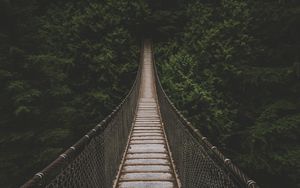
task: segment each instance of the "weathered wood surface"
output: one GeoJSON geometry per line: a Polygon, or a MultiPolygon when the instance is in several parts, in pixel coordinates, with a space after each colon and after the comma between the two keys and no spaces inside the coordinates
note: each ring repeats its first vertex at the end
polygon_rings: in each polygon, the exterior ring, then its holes
{"type": "Polygon", "coordinates": [[[155,88],[153,64],[152,60],[150,43],[146,42],[144,48],[144,55],[140,96],[135,119],[131,133],[128,141],[128,145],[115,183],[115,187],[122,188],[171,188],[178,187],[179,182],[176,178],[174,171],[174,165],[172,162],[166,138],[160,116],[158,104],[156,100],[157,97],[155,88]]]}

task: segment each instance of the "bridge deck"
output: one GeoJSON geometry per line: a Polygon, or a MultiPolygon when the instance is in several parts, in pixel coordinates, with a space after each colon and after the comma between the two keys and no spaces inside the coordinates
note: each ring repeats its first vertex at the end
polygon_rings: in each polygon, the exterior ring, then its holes
{"type": "Polygon", "coordinates": [[[114,187],[123,188],[170,188],[179,187],[179,182],[175,173],[166,137],[160,116],[158,104],[156,100],[157,97],[155,87],[153,66],[150,43],[146,42],[144,48],[144,54],[141,85],[140,96],[135,119],[129,138],[127,146],[118,175],[115,182],[114,187]]]}

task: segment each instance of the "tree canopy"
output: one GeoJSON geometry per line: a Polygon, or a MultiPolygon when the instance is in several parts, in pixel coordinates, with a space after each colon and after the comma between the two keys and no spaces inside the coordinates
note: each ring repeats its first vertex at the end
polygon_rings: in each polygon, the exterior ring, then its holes
{"type": "Polygon", "coordinates": [[[142,0],[133,1],[123,0],[83,1],[67,0],[63,1],[53,0],[0,0],[0,171],[0,187],[17,187],[55,158],[110,112],[126,94],[133,82],[138,64],[139,45],[142,38],[146,37],[154,39],[155,56],[163,86],[174,103],[194,125],[262,187],[298,187],[300,149],[299,145],[300,105],[300,75],[299,44],[300,6],[296,0],[200,0],[178,0],[174,1],[142,0]]]}

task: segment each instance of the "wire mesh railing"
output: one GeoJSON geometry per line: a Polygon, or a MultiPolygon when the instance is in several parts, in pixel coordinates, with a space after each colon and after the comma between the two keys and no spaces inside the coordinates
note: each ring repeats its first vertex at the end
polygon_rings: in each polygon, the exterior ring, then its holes
{"type": "MultiPolygon", "coordinates": [[[[40,172],[36,174],[27,182],[20,187],[25,188],[39,187],[58,188],[66,187],[71,188],[76,187],[80,188],[87,187],[107,188],[113,186],[113,182],[116,177],[117,173],[127,141],[136,109],[138,99],[141,76],[141,69],[142,63],[140,63],[135,81],[130,91],[123,101],[116,107],[114,111],[76,143],[62,154],[48,166],[40,172]]],[[[143,48],[140,53],[140,61],[143,61],[143,48]]]]}
{"type": "MultiPolygon", "coordinates": [[[[182,188],[230,188],[241,187],[256,188],[258,187],[254,181],[250,179],[236,166],[227,158],[214,146],[208,142],[207,138],[201,135],[201,133],[186,120],[169,99],[162,87],[155,64],[154,62],[154,66],[156,77],[156,87],[160,109],[160,111],[164,125],[173,159],[176,166],[176,170],[181,182],[182,188]]],[[[154,55],[152,59],[154,60],[154,55]]]]}
{"type": "MultiPolygon", "coordinates": [[[[118,107],[104,120],[67,150],[48,166],[32,178],[22,186],[23,188],[40,187],[92,187],[107,188],[112,187],[118,171],[134,117],[137,104],[140,87],[142,62],[140,63],[138,72],[133,86],[128,94],[118,107]]],[[[165,93],[161,85],[156,69],[155,70],[155,78],[156,88],[160,110],[172,155],[181,184],[183,188],[196,188],[200,187],[207,188],[245,187],[254,188],[258,187],[254,181],[250,179],[215,147],[208,142],[206,138],[201,135],[200,132],[191,125],[174,106],[165,93]]],[[[143,50],[142,48],[140,61],[143,61],[143,50]]]]}

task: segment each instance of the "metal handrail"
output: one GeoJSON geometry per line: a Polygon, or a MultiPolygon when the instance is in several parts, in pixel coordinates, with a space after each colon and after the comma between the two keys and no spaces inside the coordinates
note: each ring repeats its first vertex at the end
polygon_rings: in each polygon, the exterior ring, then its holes
{"type": "MultiPolygon", "coordinates": [[[[85,135],[76,143],[68,149],[49,165],[41,171],[36,174],[22,186],[22,188],[41,187],[45,187],[55,180],[63,173],[65,169],[72,169],[72,164],[87,152],[92,152],[88,150],[90,146],[94,147],[95,143],[99,137],[105,137],[106,133],[110,136],[112,128],[118,129],[118,121],[123,120],[124,126],[130,126],[135,112],[136,102],[140,87],[142,63],[140,63],[135,81],[129,92],[119,105],[115,108],[111,114],[106,117],[103,121],[96,126],[85,135]],[[125,120],[121,119],[123,116],[125,120]],[[131,117],[125,117],[127,116],[133,116],[131,117]]],[[[153,50],[152,53],[154,63],[153,63],[155,74],[155,80],[159,103],[166,102],[164,107],[167,113],[171,114],[173,119],[177,119],[180,123],[180,129],[184,130],[184,132],[188,132],[187,137],[205,148],[205,156],[209,156],[217,164],[222,167],[239,186],[240,187],[256,188],[258,187],[254,181],[250,179],[235,165],[227,158],[201,134],[199,130],[194,127],[181,113],[174,105],[168,97],[163,88],[159,79],[158,72],[156,68],[153,50]]],[[[105,174],[104,176],[108,175],[108,180],[101,179],[91,185],[96,188],[100,183],[102,187],[108,187],[112,184],[114,176],[118,172],[114,172],[118,167],[118,159],[121,163],[121,156],[118,156],[113,163],[114,167],[109,167],[105,166],[107,169],[101,171],[102,175],[108,170],[109,175],[105,174]],[[105,181],[109,181],[106,185],[105,181]]],[[[113,144],[120,143],[124,145],[123,141],[126,139],[122,137],[128,136],[129,133],[122,133],[121,141],[113,144]]],[[[161,112],[164,123],[167,123],[166,116],[162,110],[161,112]]],[[[120,155],[120,150],[124,150],[123,146],[118,146],[116,149],[120,155]]],[[[143,61],[143,48],[140,54],[140,61],[143,61]]],[[[92,171],[87,170],[88,175],[95,169],[90,170],[92,171]]],[[[180,177],[180,173],[179,178],[185,182],[184,177],[180,177]]],[[[165,129],[170,129],[168,124],[165,129]]],[[[61,185],[56,182],[55,186],[61,185]]],[[[180,167],[183,165],[176,165],[176,167],[180,167]]],[[[107,142],[103,142],[101,144],[108,143],[109,139],[107,142]]],[[[102,162],[108,162],[103,159],[102,162]]],[[[75,177],[69,178],[74,180],[75,177]]],[[[184,166],[181,168],[189,168],[184,166]]],[[[179,171],[183,169],[175,169],[179,171]]],[[[121,133],[118,132],[116,136],[121,133]]],[[[75,163],[76,166],[79,163],[75,163]]]]}
{"type": "MultiPolygon", "coordinates": [[[[253,188],[258,188],[258,186],[255,181],[251,179],[244,173],[234,164],[232,163],[230,159],[225,157],[221,151],[215,146],[210,143],[206,137],[201,134],[199,130],[192,125],[175,106],[166,93],[163,88],[160,80],[159,77],[155,61],[154,54],[154,53],[152,55],[154,69],[155,72],[156,86],[158,88],[162,91],[163,95],[163,96],[168,102],[171,108],[170,110],[173,110],[179,119],[185,127],[184,127],[195,139],[196,140],[208,150],[207,154],[209,154],[212,158],[216,159],[218,163],[222,165],[232,174],[234,179],[239,182],[237,182],[237,183],[244,187],[253,188]]],[[[153,50],[151,51],[154,52],[153,50]]]]}
{"type": "MultiPolygon", "coordinates": [[[[140,62],[138,68],[137,74],[133,84],[130,90],[126,96],[121,102],[109,115],[86,134],[78,141],[64,152],[56,159],[46,167],[42,170],[34,175],[31,179],[21,186],[21,188],[41,187],[46,185],[59,174],[61,173],[66,166],[73,162],[76,158],[86,147],[92,139],[104,132],[104,131],[112,120],[116,118],[116,116],[126,101],[128,101],[135,89],[139,93],[139,84],[141,75],[142,63],[140,62]]],[[[140,53],[140,61],[142,61],[143,57],[143,41],[140,53]]]]}

